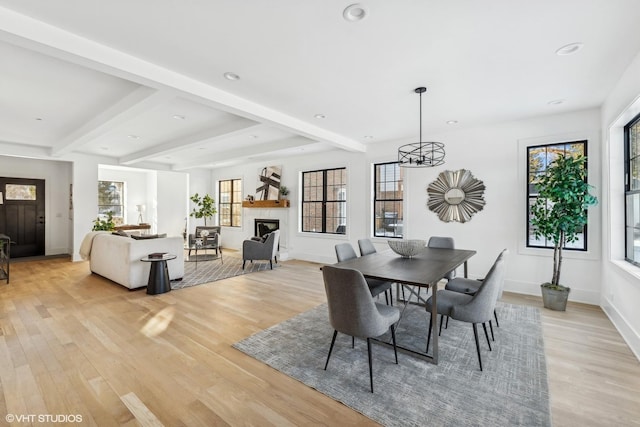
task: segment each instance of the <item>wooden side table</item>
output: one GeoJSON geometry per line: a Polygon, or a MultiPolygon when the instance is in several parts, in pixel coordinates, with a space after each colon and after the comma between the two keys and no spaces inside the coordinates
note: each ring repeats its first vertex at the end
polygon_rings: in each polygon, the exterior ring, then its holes
{"type": "Polygon", "coordinates": [[[167,261],[177,258],[177,256],[172,254],[165,254],[161,257],[151,257],[147,256],[141,259],[142,262],[151,262],[148,284],[147,285],[147,294],[153,295],[165,293],[171,291],[167,261]]]}

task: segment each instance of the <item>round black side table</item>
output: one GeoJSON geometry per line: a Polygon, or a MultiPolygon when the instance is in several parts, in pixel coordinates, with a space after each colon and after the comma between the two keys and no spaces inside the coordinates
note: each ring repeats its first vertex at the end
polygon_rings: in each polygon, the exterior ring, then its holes
{"type": "Polygon", "coordinates": [[[171,254],[164,254],[160,257],[151,257],[147,256],[141,259],[142,262],[151,262],[148,284],[147,285],[147,294],[153,295],[165,293],[171,291],[167,261],[174,259],[178,256],[171,254]]]}

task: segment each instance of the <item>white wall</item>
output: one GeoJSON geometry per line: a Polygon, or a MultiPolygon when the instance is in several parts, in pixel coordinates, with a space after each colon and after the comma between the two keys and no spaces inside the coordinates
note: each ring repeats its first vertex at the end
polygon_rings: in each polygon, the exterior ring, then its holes
{"type": "Polygon", "coordinates": [[[601,151],[603,163],[602,186],[604,190],[603,203],[606,207],[603,211],[603,237],[602,290],[600,304],[627,342],[638,358],[640,358],[640,311],[637,307],[640,300],[640,269],[624,261],[624,159],[623,126],[640,112],[640,53],[621,77],[603,105],[601,117],[604,143],[601,151]]]}
{"type": "Polygon", "coordinates": [[[66,254],[71,253],[71,237],[72,221],[69,216],[70,187],[72,172],[72,164],[64,161],[45,161],[16,157],[0,156],[0,174],[5,177],[41,179],[45,181],[45,255],[66,254]]]}
{"type": "Polygon", "coordinates": [[[156,183],[157,187],[157,229],[158,233],[165,233],[169,236],[182,236],[185,225],[184,219],[187,216],[189,188],[188,189],[189,178],[186,173],[182,173],[162,171],[158,171],[156,183]]]}
{"type": "MultiPolygon", "coordinates": [[[[446,144],[446,165],[435,168],[405,169],[405,238],[427,238],[434,235],[453,236],[459,248],[474,249],[479,252],[469,262],[470,277],[483,277],[502,248],[510,248],[506,288],[511,291],[540,295],[539,285],[551,278],[552,250],[525,249],[526,215],[526,179],[523,170],[526,166],[525,145],[589,139],[589,179],[596,188],[594,192],[599,197],[600,113],[598,109],[554,115],[437,135],[428,135],[423,139],[440,141],[446,144]],[[426,207],[427,197],[426,188],[442,170],[463,169],[469,170],[486,185],[486,207],[468,223],[444,223],[426,207]]],[[[292,205],[291,209],[243,209],[243,227],[239,229],[223,228],[225,247],[240,248],[243,240],[253,234],[253,218],[280,215],[286,212],[288,223],[284,232],[288,257],[327,263],[335,262],[334,244],[349,241],[357,248],[357,239],[371,236],[371,163],[397,160],[397,146],[410,141],[398,141],[372,145],[367,153],[323,153],[282,160],[282,183],[291,189],[290,197],[292,205]],[[348,175],[348,226],[346,235],[317,235],[298,232],[300,171],[336,167],[346,167],[348,175]]],[[[600,301],[600,206],[590,209],[589,253],[565,253],[562,282],[572,288],[571,299],[596,304],[600,301]]],[[[253,193],[259,168],[275,163],[267,162],[217,170],[212,173],[212,181],[242,177],[244,195],[253,193]]],[[[379,249],[387,248],[384,239],[373,239],[379,249]]]]}

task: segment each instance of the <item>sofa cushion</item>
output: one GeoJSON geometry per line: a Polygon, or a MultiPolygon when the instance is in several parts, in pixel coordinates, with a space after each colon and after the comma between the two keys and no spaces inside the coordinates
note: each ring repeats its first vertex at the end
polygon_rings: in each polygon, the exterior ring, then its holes
{"type": "Polygon", "coordinates": [[[167,236],[166,233],[162,233],[164,234],[143,235],[131,235],[131,238],[138,240],[154,239],[159,238],[164,238],[167,236]]]}

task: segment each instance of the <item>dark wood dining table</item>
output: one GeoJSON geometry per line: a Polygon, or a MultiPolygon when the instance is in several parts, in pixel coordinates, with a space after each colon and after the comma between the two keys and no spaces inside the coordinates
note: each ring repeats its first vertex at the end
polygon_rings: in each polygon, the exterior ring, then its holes
{"type": "MultiPolygon", "coordinates": [[[[450,271],[464,264],[464,277],[467,277],[468,268],[467,261],[477,252],[472,250],[433,248],[424,247],[421,252],[410,258],[403,258],[390,250],[374,253],[334,264],[334,266],[359,270],[366,278],[374,278],[405,285],[410,285],[422,288],[432,288],[432,302],[431,319],[434,331],[438,330],[436,302],[438,282],[450,271]]],[[[438,364],[438,333],[432,333],[432,355],[399,346],[399,350],[417,355],[425,358],[434,364],[438,364]]],[[[379,341],[385,344],[390,344],[384,341],[379,341]]]]}

